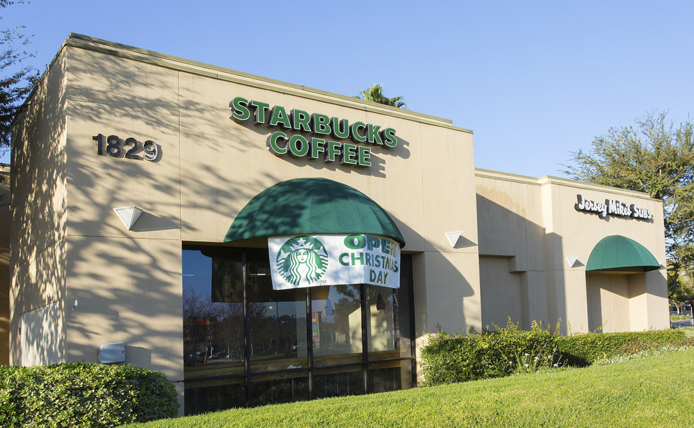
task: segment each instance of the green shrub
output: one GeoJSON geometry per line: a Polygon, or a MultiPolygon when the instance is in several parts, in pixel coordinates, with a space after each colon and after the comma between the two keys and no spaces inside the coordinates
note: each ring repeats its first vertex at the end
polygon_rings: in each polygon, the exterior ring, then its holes
{"type": "Polygon", "coordinates": [[[555,363],[555,337],[535,324],[531,331],[518,330],[516,325],[509,322],[506,327],[493,332],[487,331],[478,334],[471,329],[471,335],[449,335],[441,331],[431,337],[428,343],[421,351],[421,363],[425,385],[434,385],[505,376],[524,371],[532,364],[535,369],[555,363]]]}
{"type": "Polygon", "coordinates": [[[683,345],[691,343],[692,339],[687,339],[684,331],[668,329],[666,330],[656,330],[637,332],[609,333],[590,333],[557,337],[557,347],[564,361],[571,366],[583,367],[591,364],[601,358],[609,358],[622,355],[627,355],[642,351],[652,350],[667,345],[683,345]]]}
{"type": "Polygon", "coordinates": [[[0,427],[38,426],[47,427],[111,427],[133,422],[142,422],[176,416],[178,407],[177,394],[174,386],[162,373],[127,365],[107,365],[76,363],[68,363],[59,365],[30,367],[10,366],[0,367],[0,427]]]}
{"type": "Polygon", "coordinates": [[[530,373],[542,368],[560,365],[564,366],[585,367],[599,360],[626,356],[647,351],[654,351],[667,346],[694,346],[694,337],[690,337],[681,329],[654,330],[650,331],[617,333],[591,333],[568,336],[555,336],[534,324],[531,331],[520,331],[510,320],[506,327],[493,332],[487,331],[477,334],[472,329],[470,335],[449,335],[441,331],[431,337],[428,344],[421,350],[421,365],[425,385],[434,385],[505,376],[516,373],[530,373]]]}

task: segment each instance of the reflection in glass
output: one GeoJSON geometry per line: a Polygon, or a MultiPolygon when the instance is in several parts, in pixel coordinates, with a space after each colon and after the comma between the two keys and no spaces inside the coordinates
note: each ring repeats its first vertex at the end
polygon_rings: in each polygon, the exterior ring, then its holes
{"type": "Polygon", "coordinates": [[[352,366],[322,369],[317,369],[314,374],[314,394],[315,398],[323,398],[352,395],[359,395],[364,394],[364,388],[363,365],[352,366]]]}
{"type": "Polygon", "coordinates": [[[225,249],[207,249],[203,251],[195,250],[183,250],[184,374],[185,378],[193,378],[243,373],[244,369],[244,344],[241,252],[225,249]]]}
{"type": "Polygon", "coordinates": [[[362,322],[360,285],[331,285],[333,286],[312,287],[311,292],[311,329],[313,346],[314,366],[320,366],[362,361],[362,322]]]}
{"type": "Polygon", "coordinates": [[[367,325],[369,360],[378,360],[407,357],[411,356],[411,343],[409,339],[409,308],[401,304],[401,296],[404,288],[396,289],[374,286],[366,286],[367,317],[369,321],[367,325]]]}
{"type": "Polygon", "coordinates": [[[251,354],[250,359],[252,372],[277,370],[306,367],[308,363],[307,352],[306,319],[306,289],[273,291],[269,265],[268,251],[248,252],[246,254],[246,264],[249,275],[247,280],[248,288],[251,354]]]}
{"type": "Polygon", "coordinates": [[[233,378],[227,379],[205,381],[185,382],[184,404],[185,414],[190,415],[198,414],[245,406],[245,378],[233,378]]]}
{"type": "Polygon", "coordinates": [[[368,383],[369,393],[375,393],[392,391],[412,388],[413,361],[409,360],[401,360],[399,361],[379,362],[370,364],[368,370],[368,383]]]}
{"type": "Polygon", "coordinates": [[[248,405],[252,406],[310,399],[309,376],[313,367],[313,397],[319,398],[406,389],[413,386],[414,365],[412,347],[414,334],[412,324],[412,264],[410,255],[403,255],[401,261],[401,288],[396,290],[368,285],[334,285],[278,291],[273,290],[267,250],[239,249],[224,247],[201,247],[183,250],[183,309],[185,414],[195,414],[248,405]],[[363,340],[367,343],[369,355],[368,363],[363,362],[363,340]],[[309,346],[312,342],[313,366],[309,367],[309,346]],[[312,299],[307,318],[307,295],[312,299]],[[364,388],[365,367],[367,375],[368,389],[364,388]],[[244,321],[244,291],[247,317],[244,321]],[[250,373],[245,373],[246,362],[250,365],[250,373]],[[366,332],[366,338],[362,338],[362,327],[366,332]],[[247,327],[249,336],[243,337],[247,327]]]}
{"type": "Polygon", "coordinates": [[[272,376],[260,376],[252,378],[250,390],[251,396],[250,406],[258,406],[308,400],[310,397],[308,381],[308,375],[306,371],[298,371],[290,373],[278,374],[272,376]]]}

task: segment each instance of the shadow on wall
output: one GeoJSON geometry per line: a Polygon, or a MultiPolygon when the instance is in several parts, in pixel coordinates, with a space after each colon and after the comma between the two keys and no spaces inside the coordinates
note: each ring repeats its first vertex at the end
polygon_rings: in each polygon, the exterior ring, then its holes
{"type": "MultiPolygon", "coordinates": [[[[67,312],[70,337],[68,360],[95,361],[97,344],[122,341],[131,349],[142,349],[138,353],[127,352],[125,357],[147,367],[162,371],[177,381],[182,374],[183,360],[182,340],[183,324],[181,285],[181,231],[192,237],[201,229],[199,223],[179,218],[181,210],[200,208],[227,215],[229,223],[238,215],[239,201],[247,201],[272,184],[283,181],[282,177],[270,173],[248,177],[214,163],[214,157],[209,163],[190,165],[173,150],[166,148],[167,159],[157,163],[108,158],[108,168],[95,161],[96,154],[91,141],[75,141],[77,133],[68,135],[68,162],[67,181],[70,198],[70,219],[68,225],[71,236],[67,264],[69,295],[68,301],[79,300],[80,305],[76,312],[67,312]],[[129,191],[134,200],[154,201],[129,233],[125,232],[119,222],[115,228],[103,225],[104,216],[113,216],[111,209],[122,204],[129,191]],[[161,239],[137,239],[143,232],[160,234],[161,239]],[[195,194],[195,200],[181,198],[183,179],[188,194],[195,194]],[[94,231],[111,236],[106,246],[94,231]]],[[[128,124],[175,141],[194,142],[196,149],[212,153],[247,152],[252,143],[228,132],[229,117],[226,105],[218,107],[195,101],[210,96],[194,87],[183,96],[172,92],[171,82],[186,74],[126,61],[113,56],[92,55],[89,61],[70,61],[69,116],[70,123],[86,124],[92,135],[109,133],[128,124]]],[[[282,214],[289,227],[297,216],[290,207],[282,214]]],[[[181,147],[182,154],[194,150],[190,147],[181,147]]],[[[220,230],[219,241],[224,237],[225,230],[220,230]]]]}
{"type": "MultiPolygon", "coordinates": [[[[479,298],[465,272],[461,272],[460,267],[453,265],[442,252],[412,252],[415,335],[417,339],[436,331],[439,326],[448,333],[466,333],[472,325],[479,329],[480,324],[479,313],[479,298]]],[[[394,218],[403,235],[408,239],[423,242],[424,238],[408,226],[394,218]]],[[[477,245],[461,237],[458,242],[465,246],[472,246],[477,245]]],[[[461,253],[448,253],[458,255],[461,253]]],[[[460,248],[457,244],[455,248],[460,248]]]]}
{"type": "MultiPolygon", "coordinates": [[[[6,183],[0,182],[0,361],[0,365],[9,365],[10,345],[9,347],[10,329],[9,321],[10,317],[10,305],[9,301],[10,285],[10,246],[9,238],[11,218],[9,182],[6,183]]],[[[0,174],[0,181],[3,178],[0,174]]]]}
{"type": "MultiPolygon", "coordinates": [[[[228,132],[228,109],[195,101],[208,95],[201,91],[180,95],[168,82],[185,74],[105,55],[89,55],[90,61],[70,61],[70,88],[65,88],[66,51],[68,59],[80,49],[67,48],[56,62],[18,125],[13,153],[14,218],[13,255],[16,266],[13,293],[15,300],[13,320],[26,311],[57,301],[70,334],[69,348],[54,349],[66,360],[96,362],[99,343],[126,342],[126,357],[139,365],[161,371],[174,380],[181,380],[183,365],[183,326],[181,276],[181,231],[191,236],[200,230],[195,223],[180,219],[181,209],[200,207],[227,214],[229,222],[238,215],[239,200],[247,201],[272,184],[285,180],[271,173],[247,177],[211,163],[186,167],[175,151],[164,148],[168,161],[149,163],[108,158],[108,169],[95,161],[94,141],[75,140],[116,131],[126,122],[176,141],[193,142],[200,151],[245,153],[252,142],[237,138],[228,132]],[[135,200],[156,201],[155,208],[130,232],[104,225],[105,216],[113,216],[112,207],[120,206],[130,193],[135,200]],[[181,199],[183,179],[189,192],[197,194],[195,200],[181,199]],[[161,233],[160,239],[139,239],[138,233],[161,233]],[[195,126],[182,126],[179,117],[194,117],[195,126]],[[74,127],[66,130],[66,113],[74,127]],[[70,308],[74,300],[81,302],[74,312],[70,308]],[[64,111],[68,96],[69,112],[64,111]],[[68,226],[71,239],[66,243],[68,226]]],[[[442,317],[454,310],[461,315],[463,329],[469,328],[465,319],[465,300],[474,295],[470,282],[440,254],[426,261],[428,268],[447,272],[447,299],[436,299],[450,306],[440,308],[442,317]]],[[[415,314],[421,318],[418,325],[430,329],[439,315],[427,314],[428,290],[437,290],[440,284],[426,284],[424,253],[415,256],[415,298],[424,297],[415,314]]],[[[64,330],[59,341],[43,344],[46,348],[66,343],[64,330]]],[[[20,361],[19,346],[14,346],[13,361],[20,361]]],[[[291,211],[284,213],[289,223],[294,218],[291,211]]],[[[406,141],[399,147],[409,156],[406,141]]]]}
{"type": "Polygon", "coordinates": [[[60,319],[55,321],[62,324],[64,320],[65,277],[66,261],[65,257],[66,211],[65,187],[66,177],[66,154],[64,146],[66,90],[64,77],[65,59],[63,54],[56,61],[51,71],[38,87],[33,98],[18,117],[12,133],[12,190],[11,263],[12,286],[10,299],[12,303],[11,314],[10,339],[12,344],[11,362],[17,364],[21,361],[20,348],[44,349],[45,354],[38,359],[59,354],[61,361],[65,356],[64,342],[65,336],[63,331],[59,332],[60,340],[44,341],[43,334],[37,335],[25,332],[26,343],[20,344],[20,315],[55,302],[60,306],[60,319]]]}
{"type": "Polygon", "coordinates": [[[509,317],[523,329],[530,329],[532,321],[540,322],[553,328],[557,325],[557,320],[561,317],[560,332],[566,335],[567,329],[566,285],[561,271],[555,271],[555,266],[563,266],[562,237],[554,233],[546,233],[544,227],[524,216],[519,215],[494,201],[477,193],[477,198],[482,309],[483,324],[491,327],[495,324],[501,327],[505,326],[509,317]]]}

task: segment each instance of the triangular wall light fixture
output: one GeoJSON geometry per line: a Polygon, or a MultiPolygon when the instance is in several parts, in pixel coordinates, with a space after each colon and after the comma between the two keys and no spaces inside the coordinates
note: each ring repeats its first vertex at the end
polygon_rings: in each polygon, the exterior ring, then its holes
{"type": "Polygon", "coordinates": [[[144,211],[134,206],[128,206],[126,207],[119,207],[113,209],[116,214],[128,230],[132,229],[131,228],[138,219],[143,212],[144,211]]]}
{"type": "Polygon", "coordinates": [[[452,247],[455,248],[455,246],[462,232],[460,231],[456,231],[454,232],[447,232],[445,233],[448,240],[452,247]]]}
{"type": "Polygon", "coordinates": [[[567,261],[570,266],[570,267],[574,267],[577,261],[577,257],[566,257],[567,261]]]}

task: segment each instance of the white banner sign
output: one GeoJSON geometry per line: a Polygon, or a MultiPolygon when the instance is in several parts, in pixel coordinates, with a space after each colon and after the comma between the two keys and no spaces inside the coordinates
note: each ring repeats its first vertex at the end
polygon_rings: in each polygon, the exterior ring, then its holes
{"type": "Polygon", "coordinates": [[[313,235],[311,236],[296,236],[273,238],[268,238],[268,244],[273,284],[274,290],[281,290],[326,285],[351,284],[367,284],[399,289],[400,248],[399,243],[389,238],[366,235],[313,235]]]}

